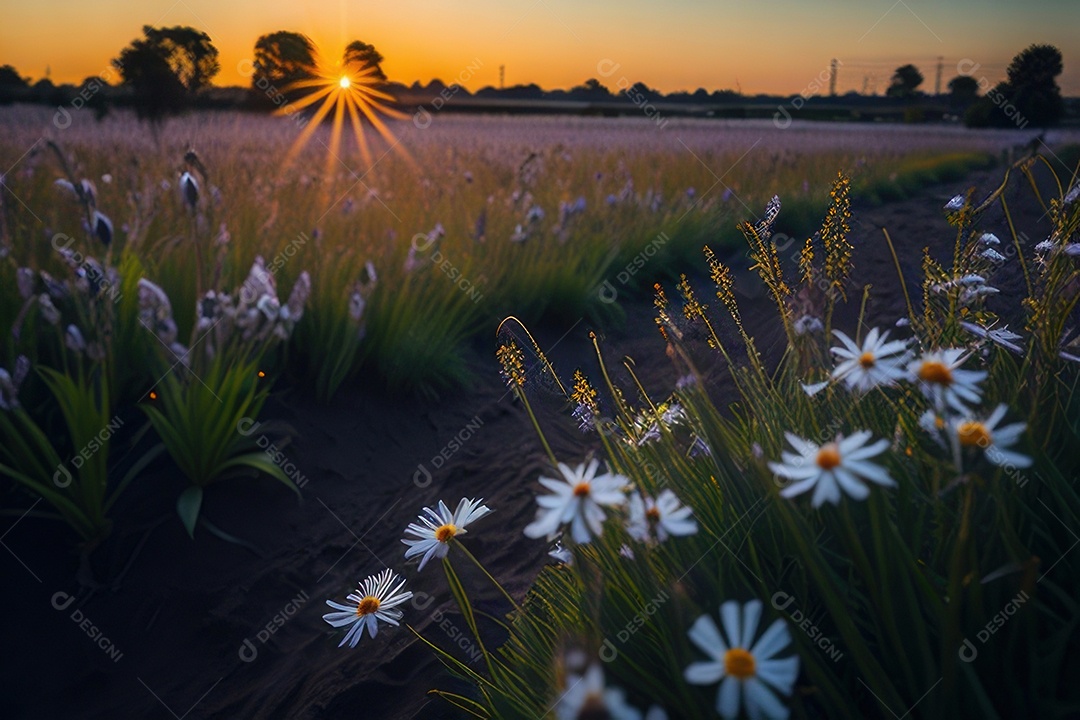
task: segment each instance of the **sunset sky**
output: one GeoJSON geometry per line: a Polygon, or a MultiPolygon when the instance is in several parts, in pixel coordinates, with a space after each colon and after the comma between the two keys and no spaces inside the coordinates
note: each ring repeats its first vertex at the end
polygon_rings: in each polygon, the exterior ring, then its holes
{"type": "Polygon", "coordinates": [[[831,57],[840,61],[838,90],[884,89],[895,66],[912,61],[927,77],[922,90],[933,91],[937,58],[944,55],[943,86],[956,74],[960,60],[981,66],[971,74],[996,83],[1012,56],[1033,42],[1054,44],[1064,52],[1065,74],[1058,80],[1066,94],[1080,95],[1080,0],[763,0],[750,1],[718,0],[474,0],[466,4],[434,0],[361,2],[298,0],[270,5],[254,0],[39,0],[6,4],[0,16],[0,59],[36,81],[50,69],[53,82],[78,82],[87,76],[105,73],[121,48],[140,34],[142,25],[190,25],[206,31],[219,49],[222,68],[216,84],[248,84],[239,69],[249,60],[257,36],[282,29],[308,34],[332,58],[353,38],[372,43],[385,56],[384,71],[395,81],[461,80],[471,90],[498,83],[500,65],[506,65],[506,84],[536,83],[546,88],[570,87],[594,76],[612,88],[624,77],[664,91],[731,88],[748,93],[799,93],[827,69],[831,57]]]}

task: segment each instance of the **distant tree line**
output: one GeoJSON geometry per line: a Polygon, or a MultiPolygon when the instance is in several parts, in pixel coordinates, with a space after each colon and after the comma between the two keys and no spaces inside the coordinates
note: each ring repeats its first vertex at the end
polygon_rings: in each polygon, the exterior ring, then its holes
{"type": "MultiPolygon", "coordinates": [[[[251,61],[241,63],[238,69],[251,78],[248,89],[212,87],[211,82],[220,71],[219,52],[206,33],[186,26],[160,27],[144,26],[142,35],[123,48],[102,76],[89,77],[79,85],[54,86],[47,78],[32,84],[9,65],[0,66],[0,103],[26,102],[55,105],[60,109],[89,107],[100,118],[113,106],[134,108],[139,117],[156,124],[167,117],[194,108],[244,108],[263,111],[279,109],[336,80],[321,69],[315,44],[303,34],[281,31],[263,35],[255,43],[251,61]]],[[[836,98],[816,98],[819,107],[838,102],[854,106],[889,103],[902,107],[905,120],[922,121],[929,106],[939,111],[944,104],[949,112],[973,127],[1044,127],[1059,122],[1067,109],[1056,80],[1063,70],[1062,53],[1051,45],[1032,45],[1017,55],[1008,67],[1006,79],[994,85],[979,73],[976,63],[948,82],[948,94],[939,98],[919,91],[925,77],[913,64],[903,65],[895,70],[883,99],[852,93],[836,98]]],[[[545,90],[533,83],[504,88],[485,87],[473,93],[454,83],[448,86],[440,81],[408,86],[389,82],[382,68],[384,58],[373,45],[357,40],[345,47],[340,69],[367,84],[411,100],[444,96],[451,90],[454,96],[494,100],[570,102],[607,104],[631,101],[706,106],[755,102],[789,101],[794,97],[758,96],[748,98],[730,90],[662,93],[640,82],[631,84],[623,78],[611,89],[594,77],[568,90],[545,90]]]]}

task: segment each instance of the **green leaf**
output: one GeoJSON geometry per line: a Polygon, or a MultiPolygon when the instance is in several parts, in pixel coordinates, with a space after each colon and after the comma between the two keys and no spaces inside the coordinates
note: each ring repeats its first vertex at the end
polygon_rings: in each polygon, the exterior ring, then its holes
{"type": "Polygon", "coordinates": [[[179,497],[177,503],[177,511],[188,532],[189,537],[193,538],[194,529],[197,522],[203,497],[203,489],[198,486],[191,486],[184,491],[179,497]]]}

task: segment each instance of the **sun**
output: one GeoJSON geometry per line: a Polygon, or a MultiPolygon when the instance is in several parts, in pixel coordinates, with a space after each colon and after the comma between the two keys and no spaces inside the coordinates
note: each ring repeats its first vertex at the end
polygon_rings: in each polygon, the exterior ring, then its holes
{"type": "Polygon", "coordinates": [[[327,172],[336,172],[343,166],[356,176],[356,172],[343,156],[341,139],[345,129],[346,115],[360,154],[367,168],[373,167],[372,154],[364,128],[365,120],[394,149],[400,152],[411,165],[412,159],[401,147],[398,139],[387,125],[383,118],[404,119],[408,117],[390,106],[396,99],[381,89],[382,79],[375,67],[356,63],[331,65],[319,57],[314,68],[309,68],[308,77],[291,84],[283,90],[287,92],[303,92],[302,96],[275,111],[279,115],[291,115],[310,107],[315,108],[288,153],[284,164],[289,165],[313,137],[327,148],[327,172]],[[329,144],[318,138],[315,133],[333,112],[329,144]]]}

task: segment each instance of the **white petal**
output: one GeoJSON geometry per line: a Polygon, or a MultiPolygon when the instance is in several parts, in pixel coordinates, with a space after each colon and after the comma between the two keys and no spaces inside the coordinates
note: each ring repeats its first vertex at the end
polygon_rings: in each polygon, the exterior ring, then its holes
{"type": "Polygon", "coordinates": [[[720,608],[720,615],[724,630],[731,647],[743,647],[741,638],[740,615],[741,615],[739,603],[735,601],[725,601],[720,608]]]}
{"type": "Polygon", "coordinates": [[[820,477],[820,473],[816,473],[813,477],[792,484],[779,491],[782,498],[792,498],[809,490],[815,486],[819,481],[820,477]]]}
{"type": "Polygon", "coordinates": [[[812,499],[811,504],[813,508],[818,508],[826,501],[836,505],[841,500],[841,494],[834,478],[831,473],[823,473],[818,479],[812,499]]]}
{"type": "Polygon", "coordinates": [[[727,651],[728,647],[721,635],[712,617],[708,615],[700,615],[688,631],[688,638],[701,650],[717,661],[722,661],[724,655],[727,651]]]}
{"type": "Polygon", "coordinates": [[[688,683],[698,685],[709,685],[719,681],[724,675],[724,667],[722,662],[718,661],[708,661],[706,662],[694,662],[685,669],[684,674],[684,678],[688,683]]]}
{"type": "Polygon", "coordinates": [[[746,603],[743,608],[743,619],[741,639],[743,645],[748,645],[756,634],[763,607],[763,603],[759,600],[754,599],[746,603]]]}
{"type": "Polygon", "coordinates": [[[746,680],[743,686],[748,715],[752,718],[767,718],[771,720],[783,720],[789,716],[789,710],[762,681],[755,677],[746,680]]]}
{"type": "Polygon", "coordinates": [[[815,445],[789,432],[785,432],[785,437],[794,449],[804,456],[812,456],[816,454],[819,448],[815,445]]]}
{"type": "Polygon", "coordinates": [[[538,512],[537,518],[523,529],[526,537],[536,539],[547,536],[550,537],[554,535],[560,524],[560,517],[561,513],[557,510],[551,510],[538,512]]]}
{"type": "Polygon", "coordinates": [[[728,676],[722,682],[718,692],[717,701],[717,711],[726,720],[731,720],[737,717],[739,712],[739,708],[740,682],[734,677],[728,676]]]}
{"type": "Polygon", "coordinates": [[[773,656],[790,642],[790,635],[783,619],[777,619],[772,623],[761,637],[752,647],[750,651],[759,665],[773,656]]]}
{"type": "Polygon", "coordinates": [[[578,514],[573,517],[571,528],[571,535],[574,541],[579,544],[587,544],[591,538],[583,516],[578,514]]]}
{"type": "Polygon", "coordinates": [[[335,602],[336,601],[327,600],[326,603],[329,606],[341,611],[355,612],[357,606],[350,606],[335,602]]]}
{"type": "Polygon", "coordinates": [[[855,500],[864,500],[869,494],[869,488],[848,471],[842,467],[835,467],[832,473],[842,490],[855,500]]]}
{"type": "Polygon", "coordinates": [[[895,486],[896,483],[883,468],[869,462],[857,460],[845,460],[844,467],[853,474],[879,484],[887,486],[895,486]]]}
{"type": "Polygon", "coordinates": [[[757,663],[757,676],[763,681],[785,695],[790,694],[798,675],[799,665],[798,655],[786,658],[765,660],[757,663]]]}
{"type": "Polygon", "coordinates": [[[328,613],[322,616],[324,621],[334,627],[342,627],[356,621],[357,616],[355,611],[341,611],[343,612],[328,613]]]}

